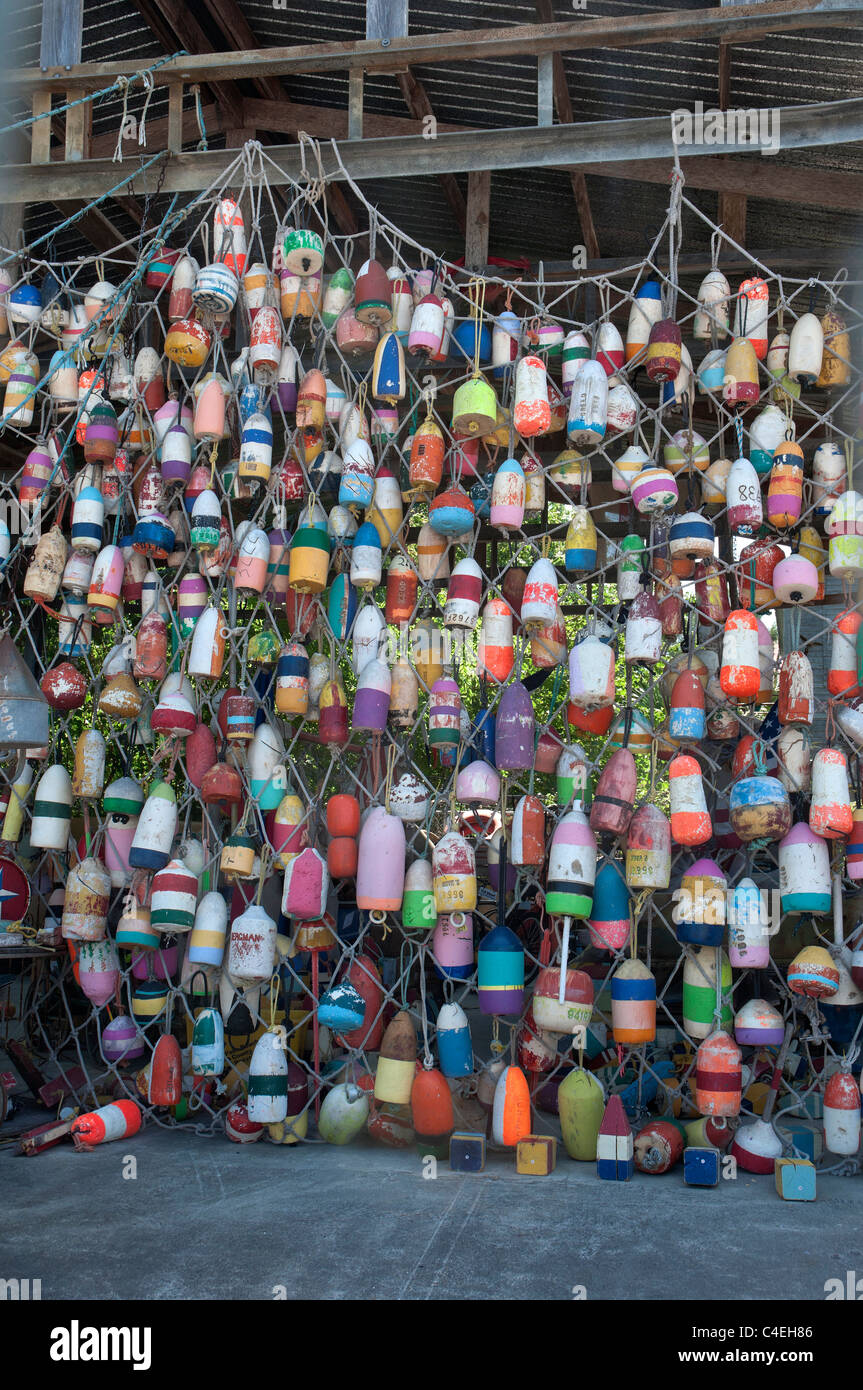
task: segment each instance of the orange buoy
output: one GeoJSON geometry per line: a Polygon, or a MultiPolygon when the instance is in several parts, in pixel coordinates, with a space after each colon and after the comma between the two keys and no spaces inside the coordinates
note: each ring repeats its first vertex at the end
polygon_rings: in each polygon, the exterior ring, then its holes
{"type": "Polygon", "coordinates": [[[492,1115],[492,1129],[494,1142],[505,1147],[513,1148],[531,1133],[530,1094],[526,1076],[519,1066],[507,1066],[501,1073],[495,1085],[492,1115]]]}
{"type": "Polygon", "coordinates": [[[414,1130],[418,1139],[434,1143],[447,1140],[455,1128],[452,1094],[445,1078],[439,1070],[425,1067],[417,1070],[412,1086],[410,1100],[414,1130]]]}
{"type": "Polygon", "coordinates": [[[758,624],[755,615],[743,609],[731,611],[726,621],[724,629],[720,673],[720,684],[723,692],[727,697],[743,702],[755,699],[760,687],[758,624]]]}
{"type": "Polygon", "coordinates": [[[689,755],[677,755],[669,765],[670,819],[672,836],[675,842],[682,845],[694,846],[705,844],[712,836],[711,818],[707,809],[700,767],[697,760],[689,755]]]}
{"type": "Polygon", "coordinates": [[[151,1059],[149,1071],[148,1100],[150,1104],[158,1106],[178,1105],[182,1097],[182,1086],[183,1072],[181,1051],[177,1040],[171,1033],[165,1033],[158,1039],[151,1059]]]}
{"type": "Polygon", "coordinates": [[[733,1039],[723,1031],[718,1031],[699,1045],[696,1057],[695,1097],[697,1107],[701,1114],[722,1116],[737,1115],[741,1109],[742,1081],[741,1051],[733,1039]]]}

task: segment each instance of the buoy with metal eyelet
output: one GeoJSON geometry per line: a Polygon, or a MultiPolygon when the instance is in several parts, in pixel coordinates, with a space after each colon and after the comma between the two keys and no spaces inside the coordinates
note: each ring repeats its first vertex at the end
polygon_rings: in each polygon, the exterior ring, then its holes
{"type": "Polygon", "coordinates": [[[271,978],[276,951],[276,922],[259,903],[252,903],[231,922],[226,965],[227,974],[231,980],[245,983],[260,984],[271,978]]]}

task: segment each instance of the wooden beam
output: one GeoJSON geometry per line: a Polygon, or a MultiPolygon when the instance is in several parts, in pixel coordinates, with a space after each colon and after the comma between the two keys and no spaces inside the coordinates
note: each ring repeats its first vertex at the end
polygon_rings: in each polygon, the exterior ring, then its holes
{"type": "MultiPolygon", "coordinates": [[[[248,98],[244,101],[243,112],[244,124],[276,134],[294,134],[303,129],[317,138],[348,139],[348,110],[304,104],[266,101],[256,98],[248,98]]],[[[382,115],[363,109],[363,135],[365,139],[405,135],[413,136],[418,133],[416,119],[409,116],[396,116],[382,115]]],[[[438,134],[463,130],[464,126],[438,122],[436,126],[438,134]]]]}
{"type": "MultiPolygon", "coordinates": [[[[133,0],[134,4],[167,52],[173,52],[180,48],[186,49],[202,64],[203,70],[191,82],[205,82],[223,108],[227,124],[238,128],[242,123],[242,98],[230,73],[228,80],[216,78],[207,68],[207,59],[215,50],[189,7],[176,0],[133,0]]],[[[168,64],[156,71],[163,72],[172,65],[168,64]]]]}
{"type": "MultiPolygon", "coordinates": [[[[585,175],[580,169],[569,169],[569,175],[573,196],[578,214],[584,244],[589,258],[599,258],[600,252],[585,175]]],[[[554,53],[553,58],[553,89],[555,106],[559,122],[563,124],[572,124],[575,118],[572,102],[561,53],[554,53]]],[[[550,23],[553,19],[553,9],[552,0],[536,0],[536,9],[541,22],[550,23]]]]}
{"type": "MultiPolygon", "coordinates": [[[[339,153],[354,179],[414,177],[511,168],[565,168],[581,165],[609,177],[633,178],[667,183],[675,147],[667,116],[609,122],[603,121],[541,128],[519,127],[501,130],[472,130],[439,134],[433,141],[417,136],[342,143],[339,153]]],[[[859,212],[861,176],[809,170],[803,178],[771,158],[721,161],[709,176],[715,190],[751,191],[755,178],[758,195],[800,205],[820,204],[859,212]]],[[[116,182],[117,166],[105,159],[34,166],[6,165],[2,186],[7,201],[61,200],[99,197],[109,179],[116,182]]],[[[863,138],[863,97],[838,102],[778,109],[784,150],[850,143],[863,138]]],[[[167,160],[162,187],[165,192],[192,192],[204,190],[228,164],[223,151],[185,152],[167,160]]],[[[705,186],[705,171],[722,155],[736,152],[732,144],[696,148],[680,145],[676,148],[693,187],[705,186]]],[[[301,163],[296,146],[274,145],[270,150],[277,166],[268,175],[275,185],[300,175],[301,163]]],[[[154,167],[135,174],[136,191],[154,191],[163,170],[154,167]]],[[[320,150],[324,177],[342,178],[334,153],[323,143],[320,150]]]]}
{"type": "Polygon", "coordinates": [[[397,37],[405,37],[408,33],[408,0],[367,0],[366,9],[366,39],[371,40],[391,40],[397,37]]]}
{"type": "MultiPolygon", "coordinates": [[[[717,221],[729,238],[739,245],[745,246],[747,214],[747,194],[728,191],[719,191],[717,221]]],[[[719,109],[724,110],[729,109],[731,97],[731,64],[732,44],[722,42],[719,46],[718,79],[719,109]]]]}
{"type": "MultiPolygon", "coordinates": [[[[432,64],[538,55],[544,52],[569,52],[652,46],[659,48],[684,40],[750,42],[774,33],[855,27],[863,14],[862,0],[767,0],[763,3],[606,16],[598,19],[579,18],[554,24],[513,25],[496,28],[457,30],[392,39],[385,48],[378,40],[261,48],[214,54],[208,40],[201,47],[191,40],[191,31],[202,32],[180,0],[158,0],[162,15],[169,14],[177,34],[181,15],[187,16],[183,28],[190,35],[189,52],[153,73],[154,83],[233,81],[244,78],[346,71],[356,68],[371,72],[397,72],[412,64],[432,64]]],[[[99,87],[120,73],[131,75],[140,69],[140,60],[80,65],[71,71],[23,69],[4,75],[10,89],[56,88],[59,77],[64,86],[99,87]]],[[[147,0],[132,0],[142,13],[151,8],[147,0]]]]}
{"type": "MultiPolygon", "coordinates": [[[[440,136],[437,121],[425,88],[409,69],[397,75],[397,80],[404,99],[412,115],[422,128],[419,135],[426,135],[426,143],[433,145],[440,136]],[[432,131],[431,139],[426,132],[432,131]]],[[[438,171],[438,180],[461,233],[465,234],[467,215],[466,204],[457,181],[450,170],[438,171]]]]}
{"type": "MultiPolygon", "coordinates": [[[[229,45],[249,49],[258,49],[259,42],[247,18],[235,0],[204,0],[204,6],[229,45]]],[[[284,101],[288,98],[280,79],[268,76],[257,76],[252,79],[260,96],[271,100],[284,101]]]]}
{"type": "Polygon", "coordinates": [[[490,209],[491,171],[469,173],[466,215],[465,267],[470,270],[482,269],[488,264],[490,209]]]}
{"type": "Polygon", "coordinates": [[[83,0],[42,0],[42,18],[40,48],[40,67],[44,69],[51,67],[67,68],[81,63],[83,27],[83,0]]]}

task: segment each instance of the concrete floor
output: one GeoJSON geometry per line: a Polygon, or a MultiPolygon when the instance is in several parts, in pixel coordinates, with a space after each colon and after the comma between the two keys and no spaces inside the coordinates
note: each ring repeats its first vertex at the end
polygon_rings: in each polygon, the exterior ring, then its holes
{"type": "Polygon", "coordinates": [[[627,1185],[597,1180],[594,1167],[562,1158],[551,1178],[516,1177],[512,1155],[493,1153],[482,1176],[455,1175],[441,1162],[436,1180],[423,1179],[421,1157],[412,1150],[394,1151],[362,1140],[348,1147],[247,1145],[150,1128],[128,1143],[118,1142],[85,1155],[64,1144],[35,1158],[0,1156],[4,1205],[1,1277],[40,1278],[43,1299],[260,1299],[287,1298],[403,1300],[572,1299],[574,1286],[584,1286],[587,1299],[744,1299],[823,1300],[825,1280],[863,1269],[863,1179],[820,1178],[816,1203],[783,1203],[769,1178],[743,1174],[712,1189],[684,1188],[681,1169],[659,1178],[638,1175],[627,1185]],[[123,1179],[125,1155],[137,1157],[137,1178],[123,1179]]]}

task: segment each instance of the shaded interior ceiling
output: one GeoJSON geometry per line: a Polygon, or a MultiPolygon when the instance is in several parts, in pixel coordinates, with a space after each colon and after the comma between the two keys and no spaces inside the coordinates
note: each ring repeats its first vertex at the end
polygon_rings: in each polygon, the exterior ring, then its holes
{"type": "MultiPolygon", "coordinates": [[[[690,41],[674,45],[566,54],[563,60],[576,121],[659,115],[701,101],[709,107],[718,101],[718,49],[715,42],[690,41]]],[[[863,72],[863,31],[830,30],[779,35],[732,50],[730,105],[741,107],[830,101],[859,94],[863,72]]],[[[582,240],[569,179],[565,171],[523,169],[493,173],[489,251],[495,256],[568,261],[573,243],[582,240]]],[[[861,220],[858,214],[802,205],[796,201],[810,168],[863,173],[861,145],[846,146],[781,153],[778,160],[789,167],[787,202],[748,200],[747,245],[759,251],[805,248],[844,253],[860,243],[861,220]]],[[[536,123],[536,59],[527,56],[416,68],[439,122],[482,128],[528,126],[536,123]]],[[[668,191],[662,186],[602,177],[587,172],[587,185],[602,257],[637,256],[647,248],[664,215],[668,191]]],[[[259,47],[365,38],[365,0],[318,0],[313,7],[277,9],[268,0],[239,0],[259,47]]],[[[450,257],[463,252],[463,237],[436,177],[408,177],[364,184],[365,195],[410,235],[450,257]]],[[[85,0],[82,60],[140,59],[142,66],[167,52],[131,0],[85,0]]],[[[487,0],[411,0],[410,33],[537,22],[534,3],[491,3],[487,0]]],[[[345,110],[347,106],[347,73],[284,78],[286,93],[293,102],[345,110]]],[[[7,5],[7,32],[15,35],[15,63],[38,67],[41,4],[12,0],[7,5]]],[[[368,113],[405,117],[408,111],[395,76],[371,75],[365,79],[364,105],[368,113]]],[[[669,9],[670,0],[589,0],[590,19],[669,9]]],[[[94,107],[94,135],[117,132],[123,103],[112,94],[94,107]]],[[[26,233],[29,240],[56,227],[59,217],[52,204],[29,208],[26,233]]],[[[218,51],[226,45],[203,3],[194,5],[193,14],[218,51]]],[[[688,189],[689,196],[713,221],[718,215],[718,194],[688,189]]],[[[122,208],[109,200],[104,211],[126,236],[136,228],[122,208]]],[[[62,238],[63,255],[86,254],[91,248],[83,237],[71,231],[62,238]]],[[[708,250],[707,230],[694,225],[688,229],[687,251],[708,250]]],[[[149,120],[167,116],[167,91],[157,88],[149,107],[149,120]]],[[[573,11],[563,0],[553,0],[555,19],[571,18],[573,11]]],[[[710,8],[715,0],[687,0],[685,9],[710,8]]],[[[258,95],[251,80],[236,84],[246,97],[258,95]]],[[[138,88],[128,107],[138,114],[144,98],[138,88]]],[[[210,148],[224,147],[224,134],[210,135],[210,148]]],[[[25,107],[7,107],[14,120],[26,114],[25,107]]],[[[468,176],[456,175],[464,195],[468,176]]]]}

